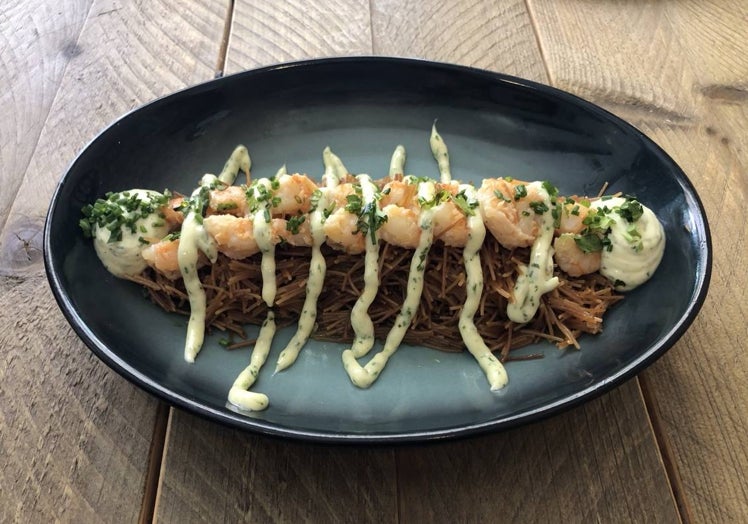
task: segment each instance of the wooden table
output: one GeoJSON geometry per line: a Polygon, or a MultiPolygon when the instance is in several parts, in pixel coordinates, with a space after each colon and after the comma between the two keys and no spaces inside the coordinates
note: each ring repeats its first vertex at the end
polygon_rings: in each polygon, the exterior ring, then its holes
{"type": "Polygon", "coordinates": [[[685,521],[745,522],[748,518],[748,438],[748,341],[745,298],[748,227],[744,212],[748,188],[748,6],[742,1],[472,0],[406,2],[394,0],[253,1],[249,0],[36,0],[4,0],[0,12],[0,336],[0,521],[130,521],[157,518],[166,521],[282,521],[469,522],[506,520],[548,522],[685,521]],[[715,246],[711,293],[692,327],[670,352],[640,376],[599,399],[547,421],[499,434],[423,447],[341,448],[286,442],[233,431],[169,407],[125,381],[95,358],[78,340],[59,312],[44,277],[40,251],[43,221],[54,186],[78,151],[113,119],[142,103],[192,84],[253,67],[301,58],[362,54],[414,56],[475,66],[536,80],[576,93],[630,121],[664,148],[681,165],[695,185],[706,207],[715,246]]]}

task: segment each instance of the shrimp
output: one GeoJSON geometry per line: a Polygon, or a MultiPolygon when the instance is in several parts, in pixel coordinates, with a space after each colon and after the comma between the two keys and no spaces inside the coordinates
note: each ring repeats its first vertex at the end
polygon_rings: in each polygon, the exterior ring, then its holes
{"type": "Polygon", "coordinates": [[[560,212],[559,221],[559,225],[555,231],[557,236],[562,234],[569,233],[579,234],[585,228],[584,219],[588,216],[590,209],[589,205],[580,204],[578,197],[571,197],[567,199],[561,198],[558,199],[560,212]]]}
{"type": "Polygon", "coordinates": [[[601,252],[592,252],[586,253],[577,246],[573,233],[563,233],[554,240],[555,260],[559,268],[570,276],[576,277],[595,272],[600,270],[601,265],[601,252]]]}
{"type": "Polygon", "coordinates": [[[277,238],[279,242],[285,242],[292,246],[307,247],[312,246],[313,241],[310,223],[306,215],[297,215],[296,218],[283,219],[279,218],[272,219],[271,228],[273,238],[277,238]]]}
{"type": "Polygon", "coordinates": [[[399,178],[396,178],[386,183],[382,189],[382,197],[379,204],[383,208],[389,205],[392,205],[414,209],[418,208],[417,200],[418,184],[414,183],[410,183],[399,178]]]}
{"type": "Polygon", "coordinates": [[[309,213],[311,206],[311,196],[318,187],[310,178],[305,175],[297,174],[282,174],[277,179],[277,189],[274,190],[274,194],[277,204],[271,209],[274,216],[293,215],[299,213],[309,213]]]}
{"type": "Polygon", "coordinates": [[[393,204],[389,204],[381,208],[387,219],[381,226],[377,232],[382,240],[391,244],[409,249],[414,249],[418,247],[421,234],[421,230],[419,224],[419,214],[417,210],[398,206],[393,204]]]}
{"type": "Polygon", "coordinates": [[[203,225],[210,236],[216,242],[218,251],[233,259],[240,259],[248,257],[260,251],[254,236],[253,220],[249,217],[239,217],[227,215],[212,215],[204,218],[203,225]]]}
{"type": "Polygon", "coordinates": [[[167,205],[163,206],[160,210],[169,227],[170,231],[175,229],[183,223],[185,217],[183,213],[177,210],[185,199],[182,195],[174,195],[169,201],[167,205]]]}
{"type": "Polygon", "coordinates": [[[247,212],[247,199],[245,189],[239,186],[229,186],[224,189],[216,190],[211,191],[207,212],[208,215],[219,214],[229,214],[237,216],[246,216],[247,212]]]}
{"type": "Polygon", "coordinates": [[[509,249],[531,246],[537,237],[539,230],[538,216],[532,208],[532,203],[543,201],[535,188],[520,182],[511,182],[502,178],[497,179],[484,179],[480,188],[477,192],[477,197],[481,203],[481,208],[486,226],[500,244],[509,249]]]}
{"type": "Polygon", "coordinates": [[[332,247],[344,251],[349,254],[359,254],[365,252],[365,238],[358,230],[358,217],[350,212],[346,211],[344,207],[338,207],[326,220],[323,227],[325,235],[327,236],[327,243],[332,247]]]}
{"type": "Polygon", "coordinates": [[[149,245],[141,251],[141,255],[148,265],[171,280],[175,280],[181,277],[178,260],[178,256],[179,240],[164,239],[149,245]]]}
{"type": "MultiPolygon", "coordinates": [[[[468,227],[465,214],[457,207],[453,200],[449,199],[441,203],[434,209],[433,216],[433,226],[434,238],[441,241],[447,246],[460,247],[465,247],[468,236],[468,227]]],[[[445,191],[454,196],[459,192],[459,184],[455,182],[437,184],[438,191],[445,191]]]]}

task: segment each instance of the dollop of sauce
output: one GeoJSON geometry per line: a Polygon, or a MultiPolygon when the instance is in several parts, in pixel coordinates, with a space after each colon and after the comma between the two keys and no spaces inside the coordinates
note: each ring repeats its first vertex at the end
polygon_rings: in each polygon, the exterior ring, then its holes
{"type": "Polygon", "coordinates": [[[642,215],[631,223],[615,211],[627,202],[626,198],[616,197],[597,200],[591,203],[591,207],[599,210],[605,208],[611,210],[608,214],[614,220],[608,233],[609,245],[602,252],[600,273],[614,283],[614,287],[620,291],[630,291],[649,280],[657,268],[663,256],[666,240],[663,226],[651,210],[642,204],[642,215]]]}
{"type": "MultiPolygon", "coordinates": [[[[112,230],[105,227],[95,226],[92,232],[94,239],[94,247],[98,256],[108,271],[118,277],[134,276],[140,274],[148,265],[141,255],[142,249],[150,243],[158,241],[168,233],[168,227],[163,217],[155,211],[137,219],[132,223],[132,227],[124,223],[112,230]],[[120,240],[113,240],[112,235],[121,236],[120,240]]],[[[138,189],[116,193],[108,198],[107,202],[117,205],[121,210],[124,221],[140,215],[140,205],[133,209],[129,206],[116,204],[117,201],[136,201],[143,205],[148,205],[158,199],[163,199],[164,195],[155,191],[138,189]]]]}

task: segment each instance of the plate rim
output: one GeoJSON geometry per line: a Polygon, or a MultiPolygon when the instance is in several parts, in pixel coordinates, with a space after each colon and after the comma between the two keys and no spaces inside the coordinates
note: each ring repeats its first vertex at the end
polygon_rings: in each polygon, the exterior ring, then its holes
{"type": "Polygon", "coordinates": [[[390,444],[439,441],[507,430],[522,425],[534,423],[571,409],[606,393],[630,379],[657,360],[679,341],[696,318],[707,296],[712,272],[712,241],[706,210],[693,184],[683,170],[661,147],[632,124],[601,107],[572,93],[535,81],[474,67],[417,58],[366,55],[322,58],[279,63],[243,71],[202,82],[164,95],[136,107],[117,118],[100,130],[75,156],[56,185],[45,220],[43,234],[43,257],[46,275],[56,301],[67,321],[86,346],[109,367],[130,382],[164,401],[201,417],[230,427],[263,435],[310,442],[333,444],[390,444]],[[80,318],[55,268],[55,253],[51,246],[51,230],[53,219],[60,203],[60,196],[70,173],[93,143],[133,114],[162,103],[170,98],[208,91],[228,81],[236,81],[290,69],[306,69],[328,65],[362,64],[374,62],[442,69],[450,74],[479,75],[499,84],[509,84],[544,94],[581,107],[605,119],[607,123],[621,127],[645,143],[664,162],[675,168],[677,181],[698,211],[696,228],[704,237],[697,250],[702,267],[697,268],[693,291],[684,312],[668,332],[624,367],[600,381],[555,400],[510,416],[503,416],[482,422],[429,430],[381,433],[343,433],[332,431],[297,429],[216,409],[165,387],[143,374],[98,340],[91,329],[80,318]]]}

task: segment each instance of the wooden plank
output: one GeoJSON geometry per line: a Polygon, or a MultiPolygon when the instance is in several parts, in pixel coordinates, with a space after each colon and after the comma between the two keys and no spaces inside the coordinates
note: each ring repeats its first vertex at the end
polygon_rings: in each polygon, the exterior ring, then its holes
{"type": "Polygon", "coordinates": [[[310,2],[291,0],[279,3],[257,2],[236,0],[227,56],[226,72],[231,73],[272,64],[298,60],[344,55],[371,54],[371,34],[368,0],[310,2]]]}
{"type": "MultiPolygon", "coordinates": [[[[157,2],[116,2],[95,0],[80,36],[73,39],[67,49],[69,60],[38,140],[25,173],[0,171],[0,185],[4,188],[23,180],[3,231],[1,272],[21,276],[0,278],[0,425],[0,521],[61,521],[84,522],[137,520],[141,507],[157,402],[109,370],[79,342],[59,311],[44,278],[39,257],[42,223],[53,187],[76,152],[106,124],[138,104],[197,81],[212,78],[223,29],[226,4],[208,1],[164,0],[157,2]]],[[[34,63],[46,60],[41,56],[29,60],[34,63]]]]}
{"type": "Polygon", "coordinates": [[[396,489],[393,450],[386,448],[343,448],[306,444],[249,435],[195,417],[177,409],[172,409],[157,509],[157,519],[169,522],[222,521],[227,522],[346,522],[354,520],[362,522],[393,522],[396,517],[396,489]]]}
{"type": "MultiPolygon", "coordinates": [[[[191,84],[213,78],[226,9],[226,2],[194,2],[183,0],[163,0],[139,7],[129,3],[115,5],[106,0],[99,0],[93,6],[84,32],[78,41],[68,49],[71,59],[49,115],[0,238],[0,275],[23,275],[38,271],[41,266],[41,231],[48,203],[58,180],[77,152],[102,129],[118,116],[143,103],[191,84]]],[[[21,175],[2,171],[0,181],[15,179],[21,175]]]]}
{"type": "Polygon", "coordinates": [[[495,71],[543,82],[548,80],[538,52],[535,37],[525,4],[521,1],[491,2],[483,0],[472,2],[439,2],[431,0],[420,2],[403,2],[396,0],[373,0],[372,7],[373,46],[375,54],[398,56],[407,56],[461,64],[495,71]]]}
{"type": "Polygon", "coordinates": [[[0,496],[0,522],[39,522],[57,520],[73,522],[92,522],[105,513],[113,520],[123,521],[137,518],[143,493],[145,465],[150,445],[155,409],[155,400],[129,384],[99,362],[77,338],[62,316],[43,276],[34,276],[0,294],[0,392],[0,496]]]}
{"type": "MultiPolygon", "coordinates": [[[[650,516],[663,521],[678,521],[678,514],[636,381],[584,407],[544,423],[507,433],[434,446],[396,448],[392,451],[322,448],[236,435],[178,411],[173,410],[156,515],[167,520],[261,520],[266,521],[327,520],[396,520],[477,521],[509,517],[525,521],[645,519],[650,516]],[[353,510],[347,501],[366,492],[364,510],[353,510]],[[286,495],[301,507],[283,506],[286,495]],[[344,479],[338,484],[327,477],[339,475],[344,479]],[[319,472],[325,462],[332,468],[319,472]],[[390,481],[397,477],[396,492],[390,481]]],[[[436,2],[406,3],[380,0],[372,2],[371,44],[364,23],[337,3],[323,16],[313,8],[303,12],[294,2],[275,9],[237,1],[228,52],[228,71],[317,54],[324,55],[345,53],[351,35],[360,35],[349,52],[363,51],[397,55],[405,54],[484,67],[547,82],[531,23],[523,2],[436,2]],[[327,39],[315,28],[324,26],[334,34],[327,39]]]]}
{"type": "Polygon", "coordinates": [[[76,42],[93,0],[80,0],[68,2],[63,9],[56,0],[48,0],[41,2],[27,2],[20,0],[4,2],[0,24],[0,105],[3,109],[3,117],[0,121],[0,164],[4,173],[3,190],[0,194],[0,231],[4,224],[45,122],[66,66],[75,55],[76,42]]]}
{"type": "Polygon", "coordinates": [[[637,381],[633,380],[604,396],[568,413],[537,424],[504,433],[425,448],[404,448],[398,451],[398,474],[400,518],[404,522],[480,522],[495,521],[518,522],[677,522],[678,518],[660,461],[658,452],[653,443],[646,413],[641,409],[637,381]]]}
{"type": "Polygon", "coordinates": [[[672,350],[645,374],[651,403],[657,406],[672,467],[684,514],[698,521],[744,521],[748,516],[748,492],[742,475],[748,465],[748,447],[744,438],[748,410],[739,400],[748,394],[746,383],[748,336],[745,320],[748,316],[742,294],[748,282],[745,271],[736,271],[736,262],[748,258],[748,231],[743,212],[748,192],[745,174],[748,163],[748,46],[744,39],[748,7],[740,1],[659,3],[640,4],[635,11],[629,5],[611,2],[587,4],[533,0],[531,5],[550,72],[559,85],[590,98],[633,122],[667,151],[681,165],[698,190],[709,217],[714,249],[714,261],[709,298],[690,330],[672,350]]]}
{"type": "MultiPolygon", "coordinates": [[[[367,522],[389,522],[396,518],[396,487],[393,482],[396,474],[393,451],[345,449],[307,445],[244,435],[232,430],[227,430],[177,410],[172,410],[156,513],[158,519],[169,521],[220,520],[236,522],[272,521],[293,522],[301,521],[324,522],[350,521],[353,515],[367,522]]],[[[372,52],[367,1],[344,3],[321,2],[314,5],[296,1],[273,4],[243,1],[236,1],[227,53],[226,72],[231,73],[253,67],[306,58],[372,52]]]]}

